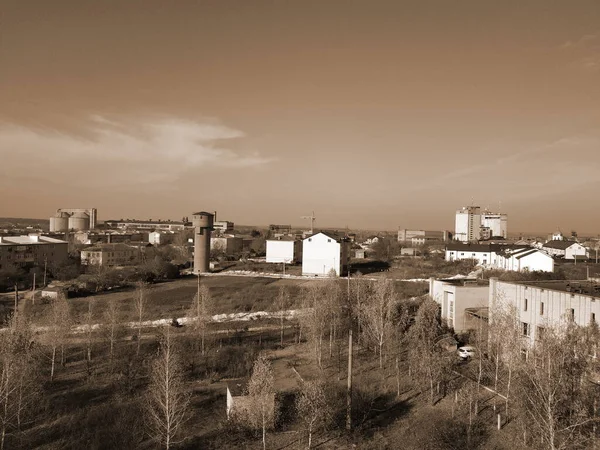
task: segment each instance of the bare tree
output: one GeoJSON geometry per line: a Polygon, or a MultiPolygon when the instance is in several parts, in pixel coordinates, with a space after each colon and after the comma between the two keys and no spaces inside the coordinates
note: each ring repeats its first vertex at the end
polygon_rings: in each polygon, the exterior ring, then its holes
{"type": "Polygon", "coordinates": [[[362,305],[360,312],[364,331],[368,339],[378,349],[379,359],[379,366],[383,369],[383,348],[391,334],[393,329],[393,322],[395,298],[395,293],[393,280],[382,278],[375,283],[373,293],[362,305]]]}
{"type": "Polygon", "coordinates": [[[320,368],[322,368],[322,340],[326,329],[329,316],[329,311],[326,302],[323,301],[323,288],[321,284],[313,283],[303,290],[303,304],[306,312],[301,318],[302,329],[306,329],[307,341],[312,348],[314,353],[315,360],[320,368]]]}
{"type": "Polygon", "coordinates": [[[139,355],[141,343],[142,326],[146,308],[148,291],[147,284],[139,281],[136,291],[134,295],[134,302],[138,325],[137,341],[137,345],[136,354],[139,355]]]}
{"type": "Polygon", "coordinates": [[[329,324],[329,357],[333,357],[333,344],[336,338],[336,334],[341,317],[341,290],[334,270],[330,271],[330,279],[326,281],[323,287],[323,291],[322,300],[324,308],[324,313],[329,324]]]}
{"type": "Polygon", "coordinates": [[[299,418],[305,423],[308,435],[308,449],[312,448],[312,437],[315,432],[326,426],[330,421],[332,417],[332,412],[331,404],[327,399],[325,383],[321,380],[315,380],[311,381],[302,381],[301,388],[296,400],[296,409],[299,418]]]}
{"type": "Polygon", "coordinates": [[[40,384],[37,360],[37,356],[33,349],[32,344],[33,333],[29,324],[13,315],[10,328],[0,335],[0,449],[4,449],[6,444],[6,436],[10,433],[21,430],[21,425],[28,414],[34,411],[34,402],[39,398],[40,384]]]}
{"type": "Polygon", "coordinates": [[[284,336],[284,320],[285,322],[284,311],[289,307],[290,301],[290,295],[288,291],[285,286],[281,286],[279,290],[278,295],[275,300],[275,307],[278,312],[279,310],[280,318],[280,344],[283,348],[284,336]]]}
{"type": "Polygon", "coordinates": [[[118,302],[114,297],[110,297],[106,304],[106,309],[104,312],[104,332],[109,344],[109,361],[111,369],[112,370],[114,358],[115,346],[116,343],[122,330],[121,319],[121,315],[118,302]]]}
{"type": "Polygon", "coordinates": [[[212,306],[212,299],[208,287],[200,283],[200,277],[198,277],[198,289],[188,313],[188,316],[193,319],[190,328],[195,338],[195,343],[199,338],[201,345],[201,354],[205,355],[205,346],[206,330],[211,320],[212,306]]]}
{"type": "Polygon", "coordinates": [[[262,439],[263,449],[266,449],[266,430],[274,426],[276,409],[275,401],[274,377],[270,361],[263,355],[259,355],[254,364],[252,374],[248,384],[248,394],[250,407],[247,409],[249,422],[253,428],[262,430],[262,439]]]}
{"type": "Polygon", "coordinates": [[[424,380],[428,383],[430,392],[430,400],[433,405],[435,398],[435,387],[442,378],[449,357],[448,353],[439,342],[442,331],[439,314],[439,307],[437,303],[431,299],[427,299],[420,307],[415,318],[415,322],[409,330],[409,340],[410,344],[409,357],[411,370],[415,371],[416,379],[424,380]]]}
{"type": "Polygon", "coordinates": [[[544,329],[543,336],[529,349],[529,357],[520,365],[517,378],[518,400],[521,410],[520,419],[529,425],[528,429],[543,442],[545,447],[551,450],[574,448],[588,444],[590,439],[589,430],[585,428],[596,420],[589,407],[590,399],[586,387],[590,351],[580,328],[572,323],[559,329],[548,327],[544,329]]]}
{"type": "Polygon", "coordinates": [[[153,438],[161,443],[167,450],[176,442],[177,434],[187,419],[190,400],[190,395],[185,389],[182,365],[169,327],[167,327],[161,342],[159,353],[152,366],[149,385],[146,397],[145,409],[153,438]]]}
{"type": "Polygon", "coordinates": [[[71,322],[70,307],[64,295],[60,295],[52,301],[48,313],[45,318],[46,326],[46,332],[44,336],[44,341],[48,347],[50,347],[51,354],[50,358],[51,362],[50,377],[50,381],[54,380],[57,351],[61,349],[61,362],[64,366],[64,348],[66,339],[70,330],[71,322]]]}
{"type": "Polygon", "coordinates": [[[92,351],[93,341],[94,319],[93,312],[95,301],[92,297],[88,301],[88,310],[84,316],[84,330],[86,338],[85,340],[86,346],[86,361],[88,376],[91,375],[91,371],[92,351]]]}

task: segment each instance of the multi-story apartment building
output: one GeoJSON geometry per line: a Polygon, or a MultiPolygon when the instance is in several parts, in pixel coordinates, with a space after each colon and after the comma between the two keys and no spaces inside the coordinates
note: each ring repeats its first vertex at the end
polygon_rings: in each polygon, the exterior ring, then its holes
{"type": "Polygon", "coordinates": [[[6,266],[15,265],[22,267],[44,266],[44,264],[53,264],[65,261],[68,257],[68,242],[35,234],[26,236],[0,236],[0,269],[6,266]]]}
{"type": "Polygon", "coordinates": [[[120,266],[136,264],[141,260],[141,252],[140,248],[120,243],[114,244],[101,244],[91,247],[89,247],[81,251],[81,265],[120,266]]]}

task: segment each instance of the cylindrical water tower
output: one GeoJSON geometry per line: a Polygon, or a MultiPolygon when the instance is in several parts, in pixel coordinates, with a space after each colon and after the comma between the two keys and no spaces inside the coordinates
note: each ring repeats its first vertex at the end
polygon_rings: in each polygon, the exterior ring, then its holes
{"type": "Polygon", "coordinates": [[[205,211],[192,214],[192,223],[195,228],[194,235],[194,265],[193,270],[194,274],[204,273],[209,271],[210,249],[211,232],[213,229],[214,215],[205,211]]]}
{"type": "Polygon", "coordinates": [[[70,215],[67,213],[60,211],[58,211],[54,216],[50,218],[50,232],[63,232],[68,230],[68,222],[70,215]]]}

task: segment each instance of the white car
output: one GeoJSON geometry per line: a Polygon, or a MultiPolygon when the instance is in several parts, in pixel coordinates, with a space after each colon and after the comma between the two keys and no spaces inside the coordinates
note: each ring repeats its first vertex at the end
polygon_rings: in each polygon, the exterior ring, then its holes
{"type": "Polygon", "coordinates": [[[470,359],[475,356],[476,350],[474,347],[470,346],[464,346],[458,348],[458,355],[462,360],[466,360],[470,359]]]}

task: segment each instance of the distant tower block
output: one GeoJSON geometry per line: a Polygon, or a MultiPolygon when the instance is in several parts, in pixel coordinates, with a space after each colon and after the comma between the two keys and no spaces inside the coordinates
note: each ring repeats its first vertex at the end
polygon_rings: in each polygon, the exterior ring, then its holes
{"type": "Polygon", "coordinates": [[[211,231],[213,230],[214,214],[205,212],[197,212],[192,215],[192,223],[195,229],[194,236],[194,265],[193,270],[194,274],[209,272],[210,250],[211,231]]]}

